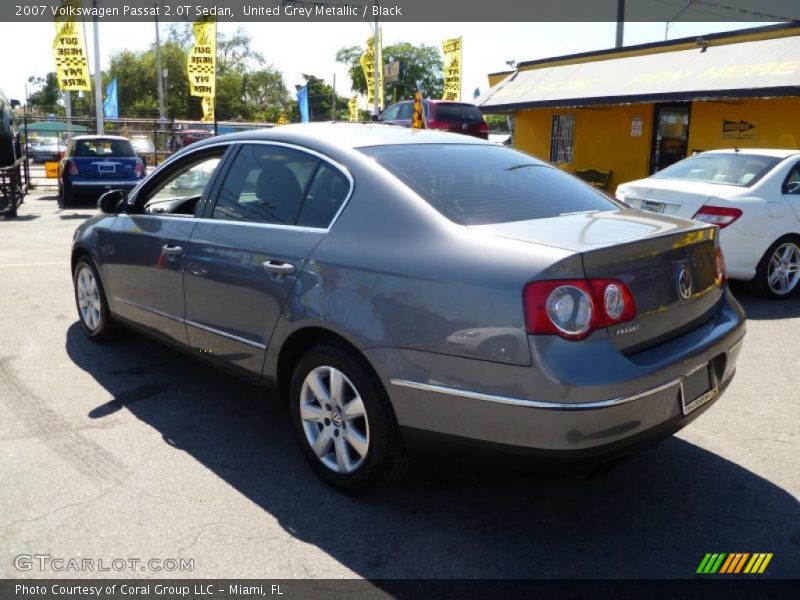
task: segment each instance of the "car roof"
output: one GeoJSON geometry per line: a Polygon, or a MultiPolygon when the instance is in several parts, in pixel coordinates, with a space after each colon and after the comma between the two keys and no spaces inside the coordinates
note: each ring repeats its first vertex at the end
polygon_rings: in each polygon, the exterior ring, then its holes
{"type": "Polygon", "coordinates": [[[800,153],[800,150],[794,149],[775,149],[753,148],[732,148],[728,149],[721,149],[702,152],[703,155],[716,154],[735,154],[737,153],[751,155],[761,155],[774,157],[783,159],[800,153]]]}
{"type": "Polygon", "coordinates": [[[78,141],[105,140],[109,140],[130,141],[127,137],[122,136],[108,135],[82,135],[78,136],[73,136],[71,140],[78,141]]]}
{"type": "Polygon", "coordinates": [[[224,141],[276,141],[307,146],[319,145],[320,142],[345,150],[374,146],[409,144],[474,144],[495,145],[481,139],[461,134],[430,130],[415,129],[379,123],[324,122],[318,123],[294,124],[222,135],[197,142],[191,146],[198,148],[224,141]]]}

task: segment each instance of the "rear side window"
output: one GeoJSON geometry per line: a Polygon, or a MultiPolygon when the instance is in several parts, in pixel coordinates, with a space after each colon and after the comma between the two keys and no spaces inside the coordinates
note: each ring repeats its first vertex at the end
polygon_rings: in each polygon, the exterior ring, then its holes
{"type": "Polygon", "coordinates": [[[213,218],[287,225],[295,224],[302,202],[306,187],[318,165],[319,159],[307,153],[286,147],[254,144],[243,146],[235,158],[225,179],[213,211],[213,218]]]}
{"type": "Polygon", "coordinates": [[[135,153],[129,141],[125,140],[99,139],[94,139],[90,140],[75,140],[72,156],[88,158],[136,157],[135,153]]]}
{"type": "Polygon", "coordinates": [[[435,105],[437,118],[438,120],[463,123],[479,123],[484,120],[480,111],[476,106],[468,104],[446,103],[448,104],[439,104],[435,105]]]}
{"type": "Polygon", "coordinates": [[[612,200],[568,174],[526,154],[508,148],[492,145],[430,144],[409,144],[405,145],[368,147],[359,149],[397,177],[453,222],[464,225],[478,225],[546,218],[572,213],[613,210],[619,207],[612,200]]]}
{"type": "Polygon", "coordinates": [[[672,165],[657,173],[652,177],[662,179],[673,179],[715,183],[745,187],[753,185],[780,162],[779,158],[762,155],[753,155],[742,153],[707,153],[687,158],[672,165]]]}
{"type": "Polygon", "coordinates": [[[325,163],[321,162],[308,190],[297,221],[297,225],[306,227],[327,228],[331,222],[349,193],[350,187],[349,181],[341,172],[325,163]]]}

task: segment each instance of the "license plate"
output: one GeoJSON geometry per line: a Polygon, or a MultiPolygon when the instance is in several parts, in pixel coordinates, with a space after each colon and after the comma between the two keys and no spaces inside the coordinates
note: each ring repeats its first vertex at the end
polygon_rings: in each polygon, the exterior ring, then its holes
{"type": "Polygon", "coordinates": [[[642,200],[640,208],[645,211],[661,214],[663,214],[665,210],[665,205],[664,203],[646,200],[642,200]]]}
{"type": "Polygon", "coordinates": [[[717,385],[713,369],[709,363],[705,363],[692,371],[683,377],[681,383],[681,398],[683,414],[688,414],[714,399],[719,393],[719,389],[717,385]]]}
{"type": "Polygon", "coordinates": [[[116,165],[113,163],[97,163],[97,168],[99,173],[115,173],[116,169],[116,165]]]}

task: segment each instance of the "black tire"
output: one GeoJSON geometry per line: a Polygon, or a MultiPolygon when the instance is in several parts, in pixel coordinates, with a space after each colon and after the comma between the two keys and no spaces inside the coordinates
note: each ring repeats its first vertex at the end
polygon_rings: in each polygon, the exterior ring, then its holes
{"type": "Polygon", "coordinates": [[[85,334],[94,341],[101,342],[109,340],[117,335],[117,327],[111,315],[108,302],[96,267],[91,259],[87,256],[83,256],[77,260],[73,275],[74,295],[80,323],[85,334]],[[93,326],[84,315],[81,308],[81,300],[79,296],[79,279],[84,270],[90,273],[96,285],[97,294],[95,298],[99,307],[97,318],[93,326]]]}
{"type": "Polygon", "coordinates": [[[791,290],[786,293],[779,293],[772,289],[769,283],[769,267],[774,253],[782,246],[786,244],[793,244],[800,249],[800,236],[796,235],[788,235],[779,239],[768,248],[758,265],[755,277],[748,283],[748,287],[751,292],[759,296],[769,299],[781,300],[789,298],[796,294],[800,288],[800,281],[797,282],[791,290]]]}
{"type": "MultiPolygon", "coordinates": [[[[335,344],[324,344],[312,348],[299,361],[293,373],[289,395],[291,421],[304,455],[320,477],[331,485],[344,492],[352,492],[393,482],[404,475],[410,463],[404,448],[394,412],[384,386],[364,358],[354,351],[335,344]],[[362,400],[368,426],[368,449],[361,460],[360,465],[350,472],[341,473],[326,465],[313,449],[303,424],[320,428],[320,437],[323,427],[335,429],[335,425],[329,421],[327,425],[304,422],[301,416],[301,396],[307,376],[320,367],[331,367],[341,372],[355,389],[362,400]]],[[[351,424],[346,417],[339,419],[343,445],[348,441],[346,430],[351,424]]],[[[358,455],[353,446],[347,445],[351,457],[358,455]]],[[[331,453],[335,453],[335,441],[331,439],[331,453]]]]}
{"type": "Polygon", "coordinates": [[[66,189],[63,185],[59,185],[59,192],[58,197],[57,204],[59,208],[67,208],[71,206],[74,202],[74,197],[72,193],[66,190],[66,189]]]}

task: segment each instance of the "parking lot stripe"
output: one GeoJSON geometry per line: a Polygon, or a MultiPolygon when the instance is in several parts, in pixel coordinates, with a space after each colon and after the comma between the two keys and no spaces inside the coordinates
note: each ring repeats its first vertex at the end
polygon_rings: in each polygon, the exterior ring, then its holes
{"type": "Polygon", "coordinates": [[[69,261],[52,261],[48,262],[40,262],[18,263],[0,263],[0,268],[9,268],[28,267],[41,266],[60,265],[64,265],[69,264],[69,261]]]}

